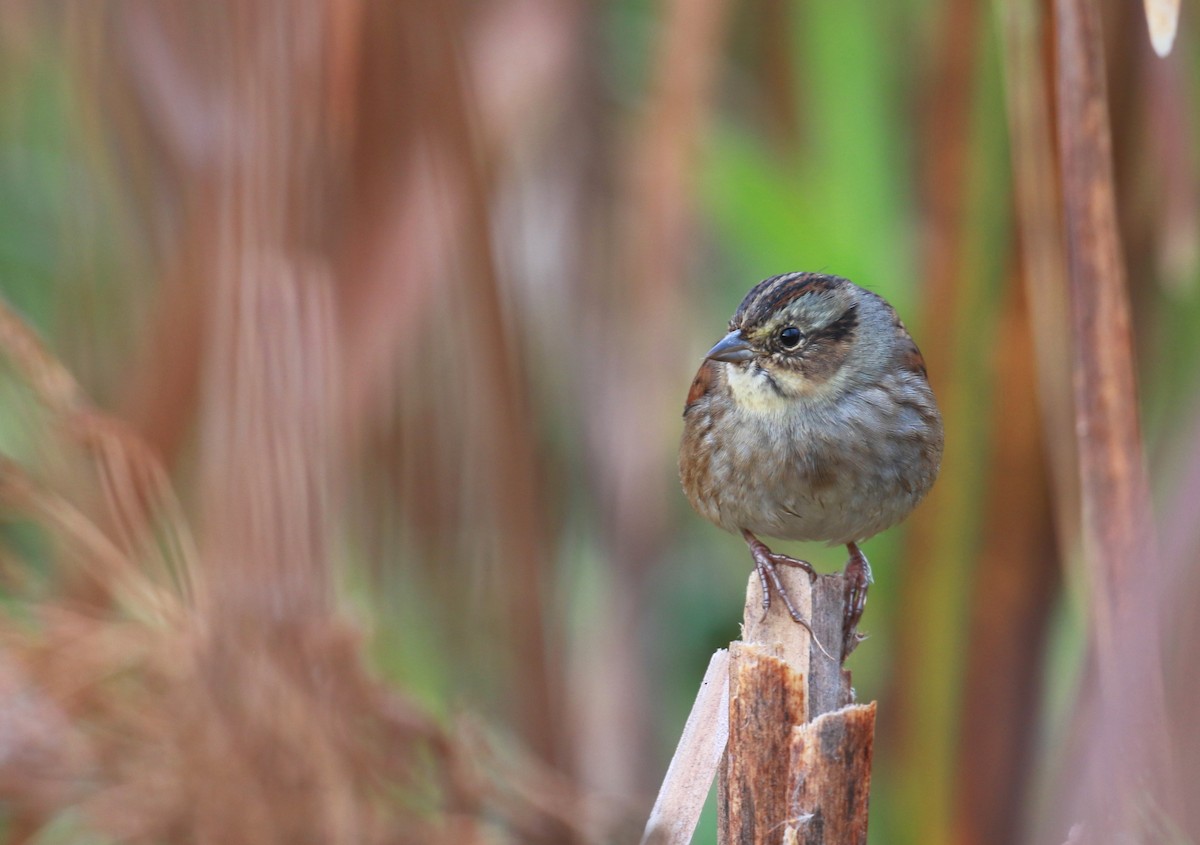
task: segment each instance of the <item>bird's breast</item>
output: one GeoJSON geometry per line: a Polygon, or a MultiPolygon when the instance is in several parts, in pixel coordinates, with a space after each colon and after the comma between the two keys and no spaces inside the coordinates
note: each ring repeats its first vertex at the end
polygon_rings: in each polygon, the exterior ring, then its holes
{"type": "Polygon", "coordinates": [[[714,391],[688,413],[680,458],[681,480],[692,505],[706,518],[729,531],[747,530],[773,537],[841,543],[867,538],[904,518],[921,499],[936,475],[941,451],[941,421],[924,413],[919,403],[895,401],[893,392],[881,387],[850,392],[837,401],[806,401],[780,396],[752,372],[730,367],[725,374],[727,391],[714,391]]]}

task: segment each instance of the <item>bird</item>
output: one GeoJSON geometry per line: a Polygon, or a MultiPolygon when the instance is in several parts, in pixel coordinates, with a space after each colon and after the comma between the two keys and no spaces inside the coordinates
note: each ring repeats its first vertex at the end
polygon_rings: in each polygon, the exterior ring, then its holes
{"type": "Polygon", "coordinates": [[[858,641],[856,630],[865,607],[872,570],[859,544],[905,519],[930,490],[940,470],[944,441],[943,423],[920,351],[892,306],[881,296],[837,275],[794,271],[762,280],[747,293],[728,323],[728,333],[708,351],[691,384],[684,407],[678,467],[682,488],[692,507],[706,520],[745,539],[762,585],[764,614],[770,607],[772,586],[795,621],[805,625],[778,577],[777,566],[801,567],[814,579],[816,572],[808,562],[772,551],[759,536],[798,541],[818,541],[847,547],[843,658],[858,641]]]}

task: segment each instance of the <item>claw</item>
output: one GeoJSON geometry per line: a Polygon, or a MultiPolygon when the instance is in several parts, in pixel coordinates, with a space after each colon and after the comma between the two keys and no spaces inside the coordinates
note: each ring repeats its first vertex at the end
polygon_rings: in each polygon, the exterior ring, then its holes
{"type": "Polygon", "coordinates": [[[770,589],[772,585],[780,597],[793,620],[802,625],[812,634],[812,629],[795,608],[778,574],[776,567],[782,565],[799,567],[807,571],[811,579],[815,579],[816,573],[812,566],[807,562],[772,552],[768,547],[748,531],[742,531],[743,536],[749,547],[762,585],[763,597],[764,619],[770,607],[770,589]]]}
{"type": "Polygon", "coordinates": [[[770,607],[770,586],[772,585],[784,603],[792,619],[807,630],[817,648],[831,661],[835,659],[819,640],[809,623],[802,618],[792,602],[777,572],[777,566],[783,565],[801,568],[807,572],[811,581],[815,581],[817,573],[810,563],[781,554],[772,552],[768,547],[747,530],[743,530],[742,534],[750,549],[762,585],[764,614],[762,618],[765,620],[770,607]]]}
{"type": "Polygon", "coordinates": [[[784,565],[802,569],[807,573],[810,579],[810,583],[815,583],[818,575],[815,569],[809,562],[791,557],[785,554],[772,552],[768,548],[767,552],[775,566],[784,565]]]}
{"type": "Polygon", "coordinates": [[[869,564],[865,556],[855,543],[850,543],[846,545],[851,555],[844,570],[846,587],[844,611],[844,626],[843,659],[850,654],[862,638],[857,632],[857,627],[865,609],[869,586],[873,581],[869,564]]]}

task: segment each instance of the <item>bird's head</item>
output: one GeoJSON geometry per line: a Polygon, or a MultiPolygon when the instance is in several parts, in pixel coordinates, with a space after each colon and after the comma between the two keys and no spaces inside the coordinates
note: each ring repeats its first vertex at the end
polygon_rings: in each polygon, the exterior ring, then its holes
{"type": "Polygon", "coordinates": [[[765,411],[784,410],[789,403],[806,396],[813,398],[837,392],[857,367],[867,362],[860,361],[863,344],[859,343],[865,298],[872,296],[844,278],[814,273],[794,273],[768,278],[754,287],[746,296],[730,321],[728,334],[707,353],[706,359],[730,364],[726,376],[737,400],[765,411]]]}

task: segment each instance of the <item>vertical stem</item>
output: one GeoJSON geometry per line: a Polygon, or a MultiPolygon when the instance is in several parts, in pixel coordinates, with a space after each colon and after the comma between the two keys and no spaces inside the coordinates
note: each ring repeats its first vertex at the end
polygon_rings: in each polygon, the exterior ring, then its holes
{"type": "Polygon", "coordinates": [[[1155,590],[1161,568],[1152,529],[1147,478],[1139,428],[1129,308],[1112,173],[1112,153],[1099,16],[1093,0],[1056,0],[1058,128],[1073,335],[1074,391],[1082,509],[1082,539],[1089,570],[1090,602],[1099,684],[1098,717],[1088,744],[1089,768],[1083,810],[1090,826],[1130,831],[1144,825],[1149,811],[1169,811],[1168,753],[1158,620],[1161,601],[1155,590]],[[1124,804],[1110,801],[1112,794],[1125,796],[1124,804]]]}
{"type": "Polygon", "coordinates": [[[1122,591],[1149,542],[1148,486],[1140,440],[1128,301],[1113,186],[1111,147],[1098,16],[1091,0],[1058,0],[1058,116],[1075,372],[1074,384],[1085,546],[1096,569],[1093,587],[1098,647],[1111,654],[1116,620],[1126,613],[1127,594],[1122,591]]]}
{"type": "Polygon", "coordinates": [[[744,622],[744,640],[730,645],[729,744],[718,788],[719,842],[723,845],[775,845],[781,841],[822,845],[860,845],[865,842],[876,705],[854,705],[849,676],[842,668],[844,582],[841,575],[820,576],[814,584],[803,571],[783,570],[779,574],[800,614],[810,621],[811,629],[793,621],[777,598],[763,616],[759,580],[752,575],[748,586],[744,622]]]}

